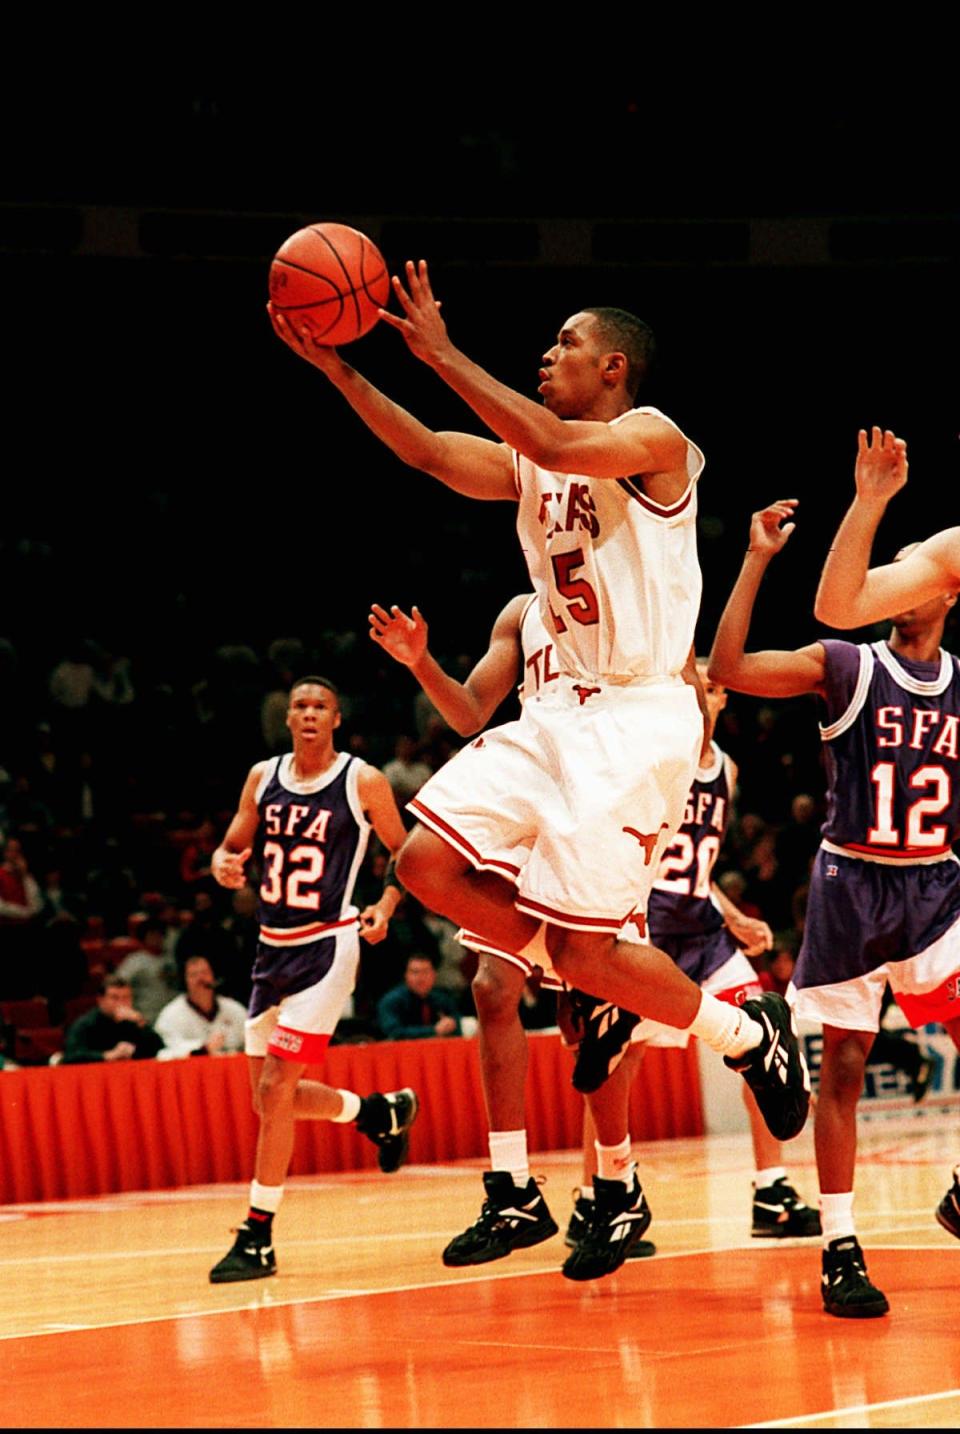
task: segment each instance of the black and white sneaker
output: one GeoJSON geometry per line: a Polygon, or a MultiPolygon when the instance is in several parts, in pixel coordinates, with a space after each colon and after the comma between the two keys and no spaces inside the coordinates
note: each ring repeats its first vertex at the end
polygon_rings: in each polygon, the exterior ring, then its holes
{"type": "MultiPolygon", "coordinates": [[[[565,1236],[565,1243],[568,1248],[575,1249],[580,1242],[589,1221],[593,1218],[595,1202],[581,1194],[578,1188],[574,1193],[574,1206],[565,1236]]],[[[656,1252],[655,1242],[639,1238],[630,1248],[626,1258],[632,1260],[652,1257],[656,1252]]]]}
{"type": "Polygon", "coordinates": [[[574,1248],[562,1267],[562,1274],[571,1280],[584,1281],[608,1275],[620,1268],[640,1240],[651,1222],[652,1215],[634,1169],[631,1183],[594,1177],[595,1198],[591,1210],[584,1215],[584,1227],[574,1248]]]}
{"type": "Polygon", "coordinates": [[[574,1089],[587,1095],[598,1089],[616,1069],[626,1053],[633,1030],[641,1018],[612,1003],[570,988],[565,994],[567,1009],[562,1027],[566,1044],[576,1046],[578,1052],[572,1079],[574,1089]]]}
{"type": "Polygon", "coordinates": [[[889,1304],[885,1296],[869,1280],[862,1250],[855,1236],[849,1235],[832,1240],[822,1254],[822,1273],[821,1290],[825,1311],[835,1316],[849,1318],[867,1318],[878,1317],[888,1312],[889,1304]]]}
{"type": "Polygon", "coordinates": [[[443,1251],[442,1257],[444,1265],[457,1267],[486,1263],[506,1257],[515,1249],[535,1246],[558,1232],[558,1227],[541,1195],[536,1181],[532,1177],[525,1187],[518,1187],[509,1172],[487,1171],[482,1174],[486,1197],[479,1217],[467,1230],[453,1239],[443,1251]]]}
{"type": "Polygon", "coordinates": [[[754,1189],[751,1233],[754,1238],[779,1238],[820,1236],[822,1232],[820,1216],[818,1210],[806,1204],[784,1176],[779,1178],[769,1186],[754,1189]]]}
{"type": "Polygon", "coordinates": [[[245,1222],[237,1230],[237,1239],[229,1252],[209,1271],[209,1282],[222,1283],[264,1278],[275,1274],[277,1269],[273,1245],[258,1241],[245,1222]]]}
{"type": "Polygon", "coordinates": [[[419,1104],[416,1093],[409,1087],[384,1094],[377,1093],[365,1098],[357,1122],[357,1128],[378,1146],[378,1164],[382,1173],[393,1173],[403,1164],[407,1156],[409,1143],[409,1131],[418,1114],[419,1104]]]}
{"type": "Polygon", "coordinates": [[[943,1198],[935,1212],[936,1218],[943,1228],[956,1237],[960,1239],[960,1164],[954,1170],[954,1177],[952,1185],[943,1198]]]}
{"type": "Polygon", "coordinates": [[[780,1141],[792,1139],[804,1128],[809,1108],[811,1085],[793,1014],[783,997],[773,992],[764,992],[759,996],[745,1000],[741,1009],[762,1027],[764,1036],[759,1046],[735,1058],[724,1057],[724,1064],[742,1075],[753,1092],[769,1132],[780,1141]]]}

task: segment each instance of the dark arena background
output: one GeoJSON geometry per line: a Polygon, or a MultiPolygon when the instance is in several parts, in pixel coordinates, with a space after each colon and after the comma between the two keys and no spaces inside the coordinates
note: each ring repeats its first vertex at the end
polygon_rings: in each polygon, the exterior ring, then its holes
{"type": "MultiPolygon", "coordinates": [[[[698,525],[704,591],[696,647],[706,653],[741,561],[752,512],[778,497],[798,498],[797,531],[764,580],[749,645],[794,648],[826,635],[811,611],[823,559],[852,494],[857,429],[877,424],[908,440],[911,476],[879,530],[875,559],[958,521],[956,92],[932,76],[901,104],[838,76],[760,78],[680,104],[636,81],[511,85],[500,75],[354,96],[304,82],[270,94],[237,84],[78,86],[3,101],[9,146],[0,191],[5,454],[0,511],[0,837],[18,839],[49,906],[30,937],[1,923],[0,1174],[8,1307],[0,1331],[13,1367],[0,1408],[10,1426],[269,1427],[917,1427],[957,1422],[960,1249],[931,1219],[958,1155],[956,1054],[940,1033],[919,1034],[936,1076],[923,1102],[891,1065],[869,1068],[856,1206],[894,1310],[886,1321],[831,1321],[820,1312],[818,1241],[751,1242],[746,1222],[752,1156],[741,1112],[710,1102],[723,1072],[675,1052],[651,1052],[634,1131],[661,1256],[584,1287],[559,1279],[559,1240],[494,1266],[450,1273],[438,1258],[447,1237],[472,1219],[487,1147],[473,1042],[426,1042],[376,1043],[360,1000],[333,1061],[334,1085],[379,1078],[429,1091],[408,1166],[387,1190],[357,1138],[298,1143],[275,1281],[211,1288],[206,1274],[245,1198],[255,1136],[242,1058],[57,1068],[69,1022],[152,914],[189,927],[199,889],[184,863],[207,823],[221,837],[251,763],[265,755],[262,700],[284,680],[276,642],[292,643],[299,669],[329,675],[345,694],[341,742],[383,767],[407,733],[436,765],[455,745],[417,730],[413,679],[367,638],[369,604],[420,606],[441,664],[462,675],[484,650],[495,614],[527,581],[509,504],[470,502],[392,458],[324,380],[277,341],[265,312],[269,259],[289,233],[316,219],[352,224],[379,245],[392,272],[426,257],[453,343],[508,385],[535,398],[541,357],[566,317],[592,304],[631,309],[656,331],[659,363],[639,399],[663,408],[705,452],[698,525]],[[59,706],[50,682],[63,663],[89,665],[123,701],[59,706]]],[[[732,696],[717,737],[741,765],[737,842],[719,861],[793,954],[802,931],[804,870],[786,871],[796,797],[809,794],[822,818],[823,782],[813,698],[770,704],[732,696]],[[781,881],[751,871],[750,839],[762,831],[780,843],[781,881]]],[[[531,1150],[565,1224],[567,1189],[579,1181],[580,1104],[550,1022],[538,1046],[531,1150]]],[[[484,432],[471,413],[382,323],[343,355],[430,427],[484,432]]],[[[811,1203],[817,1195],[811,1122],[784,1158],[811,1203]]],[[[401,980],[406,948],[389,951],[391,980],[401,980]]],[[[461,1014],[475,1024],[466,977],[461,1014]]]]}

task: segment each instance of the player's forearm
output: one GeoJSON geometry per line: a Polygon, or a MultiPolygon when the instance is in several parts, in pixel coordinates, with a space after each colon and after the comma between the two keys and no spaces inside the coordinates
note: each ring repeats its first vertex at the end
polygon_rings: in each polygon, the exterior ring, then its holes
{"type": "Polygon", "coordinates": [[[484,713],[475,699],[465,686],[446,674],[429,652],[425,652],[423,658],[410,668],[412,673],[427,696],[450,727],[462,736],[469,736],[481,729],[489,714],[484,713]]]}
{"type": "Polygon", "coordinates": [[[368,428],[379,439],[402,461],[410,466],[429,472],[441,461],[443,446],[436,433],[428,428],[406,410],[386,396],[348,364],[342,363],[336,368],[326,372],[329,379],[368,428]]]}
{"type": "Polygon", "coordinates": [[[739,575],[720,619],[708,662],[708,676],[713,681],[742,690],[738,685],[750,664],[745,649],[755,601],[770,558],[765,554],[748,550],[739,575]]]}
{"type": "Polygon", "coordinates": [[[827,557],[820,580],[814,606],[814,615],[820,621],[837,628],[852,628],[872,620],[870,613],[871,596],[868,569],[873,542],[886,506],[885,502],[867,501],[857,497],[844,517],[827,557]]]}
{"type": "Polygon", "coordinates": [[[539,404],[500,382],[451,344],[432,365],[440,378],[460,396],[500,439],[540,466],[549,467],[556,457],[565,433],[565,423],[539,404]]]}

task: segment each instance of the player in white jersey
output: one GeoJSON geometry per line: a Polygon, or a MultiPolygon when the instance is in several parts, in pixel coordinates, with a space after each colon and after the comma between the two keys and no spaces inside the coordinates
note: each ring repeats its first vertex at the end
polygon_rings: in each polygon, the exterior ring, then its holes
{"type": "MultiPolygon", "coordinates": [[[[443,1251],[448,1265],[484,1263],[550,1236],[557,1228],[529,1173],[524,1104],[527,1040],[518,1016],[518,1003],[525,979],[537,974],[547,989],[563,989],[553,970],[539,971],[523,958],[485,942],[477,933],[460,930],[459,940],[480,955],[473,989],[479,1021],[481,1073],[488,1118],[491,1171],[484,1175],[486,1198],[480,1218],[443,1251]],[[507,1207],[528,1211],[530,1224],[513,1225],[501,1215],[507,1207]]],[[[532,594],[521,594],[507,602],[494,624],[488,649],[462,684],[443,671],[429,650],[427,624],[416,606],[409,617],[395,605],[389,611],[374,604],[370,616],[370,636],[395,659],[408,667],[444,719],[464,737],[479,731],[516,687],[523,703],[560,678],[555,646],[532,594]]],[[[614,1180],[631,1187],[635,1178],[628,1124],[629,1091],[647,1046],[686,1046],[688,1034],[647,1020],[635,1027],[629,1052],[610,1078],[587,1099],[584,1124],[584,1178],[567,1234],[567,1244],[576,1251],[563,1268],[569,1278],[586,1279],[613,1272],[626,1259],[652,1255],[656,1247],[641,1238],[651,1218],[645,1197],[631,1203],[643,1219],[620,1220],[615,1241],[607,1228],[594,1243],[595,1189],[603,1198],[614,1180]]],[[[677,861],[669,849],[653,886],[667,894],[660,899],[696,910],[687,922],[695,938],[673,941],[675,958],[709,925],[711,938],[700,939],[691,974],[721,999],[738,1003],[762,989],[738,941],[752,955],[770,947],[770,927],[743,915],[712,883],[714,922],[704,922],[698,900],[678,895],[677,861]]],[[[748,1086],[744,1088],[756,1159],[753,1235],[774,1237],[819,1233],[818,1217],[787,1184],[778,1144],[768,1132],[748,1086]]],[[[706,841],[716,859],[736,780],[736,766],[712,742],[713,727],[727,699],[723,688],[704,684],[706,662],[693,663],[692,653],[684,675],[692,681],[695,670],[704,686],[705,744],[691,798],[702,820],[701,777],[723,788],[722,796],[709,792],[706,803],[717,836],[706,841]]],[[[678,841],[694,819],[689,803],[678,841]]],[[[626,934],[639,941],[640,933],[631,922],[626,934]]]]}
{"type": "Polygon", "coordinates": [[[695,487],[704,457],[667,416],[633,404],[653,350],[648,326],[622,310],[582,310],[565,321],[540,370],[542,406],[499,383],[451,344],[423,263],[406,266],[407,287],[393,280],[403,317],[382,313],[415,354],[459,394],[500,441],[429,429],[365,381],[334,352],[315,343],[308,326],[270,311],[275,331],[293,350],[323,371],[371,430],[403,460],[475,499],[518,501],[520,534],[543,620],[553,624],[563,665],[557,681],[524,705],[521,717],[458,754],[421,790],[412,809],[421,820],[401,849],[397,875],[425,905],[538,964],[548,958],[566,984],[588,993],[574,1083],[583,1091],[596,1089],[619,1059],[638,1012],[697,1034],[737,1066],[752,1085],[773,1134],[788,1139],[802,1128],[809,1105],[809,1081],[787,1003],[769,993],[735,1011],[699,989],[658,949],[616,940],[624,921],[643,905],[663,849],[679,823],[701,745],[702,725],[695,696],[680,674],[692,645],[700,592],[695,529],[695,487]]]}
{"type": "Polygon", "coordinates": [[[890,499],[907,483],[907,444],[888,430],[873,427],[869,441],[865,430],[860,430],[855,471],[856,497],[843,521],[827,557],[815,602],[815,617],[834,628],[854,628],[891,617],[946,593],[960,593],[960,527],[947,528],[932,536],[898,561],[867,571],[873,540],[890,499]]]}

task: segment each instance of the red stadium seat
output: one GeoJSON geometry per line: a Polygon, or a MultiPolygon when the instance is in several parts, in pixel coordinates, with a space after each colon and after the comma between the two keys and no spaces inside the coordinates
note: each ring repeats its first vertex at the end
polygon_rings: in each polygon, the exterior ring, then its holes
{"type": "Polygon", "coordinates": [[[135,951],[143,949],[141,941],[133,937],[116,936],[110,939],[105,945],[104,952],[108,965],[115,967],[128,955],[135,951]]]}
{"type": "Polygon", "coordinates": [[[0,1002],[0,1017],[5,1023],[20,1029],[45,1027],[49,1025],[50,1018],[46,999],[41,996],[29,999],[0,1002]]]}
{"type": "Polygon", "coordinates": [[[33,1028],[15,1031],[13,1057],[16,1062],[22,1065],[47,1065],[52,1055],[64,1050],[64,1027],[39,1026],[33,1028]]]}

